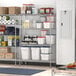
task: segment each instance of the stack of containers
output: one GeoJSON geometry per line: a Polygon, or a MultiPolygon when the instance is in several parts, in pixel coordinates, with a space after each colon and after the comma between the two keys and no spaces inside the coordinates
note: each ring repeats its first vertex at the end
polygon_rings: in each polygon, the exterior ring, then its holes
{"type": "Polygon", "coordinates": [[[32,55],[32,60],[40,60],[40,48],[38,47],[31,47],[32,55]]]}
{"type": "Polygon", "coordinates": [[[46,60],[46,61],[50,60],[50,56],[51,50],[49,47],[41,47],[41,60],[46,60]]]}
{"type": "Polygon", "coordinates": [[[21,47],[21,50],[22,60],[29,60],[30,58],[30,48],[28,47],[21,47]]]}
{"type": "Polygon", "coordinates": [[[24,14],[37,14],[38,12],[38,11],[34,4],[23,4],[23,7],[21,9],[21,13],[24,14]]]}
{"type": "Polygon", "coordinates": [[[10,48],[6,47],[0,47],[0,59],[13,59],[14,57],[14,53],[12,53],[10,48]]]}

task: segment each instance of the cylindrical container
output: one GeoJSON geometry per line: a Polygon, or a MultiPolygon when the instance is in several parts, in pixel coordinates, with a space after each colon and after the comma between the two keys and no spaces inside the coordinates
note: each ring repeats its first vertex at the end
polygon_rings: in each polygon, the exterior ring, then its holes
{"type": "Polygon", "coordinates": [[[39,11],[40,14],[45,14],[45,8],[40,8],[39,11]]]}
{"type": "Polygon", "coordinates": [[[41,22],[37,22],[36,24],[36,28],[42,28],[42,23],[41,22]]]}
{"type": "Polygon", "coordinates": [[[31,52],[32,56],[32,60],[39,60],[40,58],[40,48],[38,47],[31,47],[32,54],[31,52]]]}
{"type": "Polygon", "coordinates": [[[41,47],[41,53],[46,54],[51,53],[51,49],[48,47],[41,47]]]}
{"type": "Polygon", "coordinates": [[[50,28],[50,22],[48,21],[44,22],[43,23],[43,27],[46,28],[50,28]]]}
{"type": "Polygon", "coordinates": [[[7,46],[7,41],[2,41],[2,46],[7,46]]]}
{"type": "Polygon", "coordinates": [[[55,35],[51,35],[51,42],[49,43],[54,44],[55,44],[55,35]]]}
{"type": "Polygon", "coordinates": [[[53,9],[55,8],[52,8],[48,7],[50,8],[45,8],[45,13],[47,14],[51,14],[53,9]]]}
{"type": "Polygon", "coordinates": [[[38,44],[45,44],[45,37],[38,37],[38,44]]]}
{"type": "Polygon", "coordinates": [[[48,16],[47,17],[47,21],[54,22],[55,20],[55,16],[54,15],[50,15],[48,16]]]}
{"type": "Polygon", "coordinates": [[[50,35],[46,35],[46,44],[51,44],[51,36],[50,35]]]}
{"type": "Polygon", "coordinates": [[[41,36],[45,36],[48,30],[41,30],[41,36]]]}

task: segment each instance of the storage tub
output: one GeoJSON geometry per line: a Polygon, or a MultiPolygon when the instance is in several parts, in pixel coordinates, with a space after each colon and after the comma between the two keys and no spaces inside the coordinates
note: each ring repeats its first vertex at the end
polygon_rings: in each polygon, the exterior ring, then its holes
{"type": "Polygon", "coordinates": [[[48,21],[44,22],[43,23],[43,27],[46,28],[50,28],[50,22],[48,21]]]}
{"type": "Polygon", "coordinates": [[[48,54],[41,54],[41,60],[46,60],[46,61],[50,59],[49,57],[51,56],[48,54]]]}
{"type": "Polygon", "coordinates": [[[38,44],[45,44],[45,37],[38,37],[38,44]]]}
{"type": "Polygon", "coordinates": [[[25,60],[30,59],[30,51],[29,47],[21,47],[21,51],[22,59],[25,60]]]}
{"type": "Polygon", "coordinates": [[[33,47],[32,46],[31,51],[32,60],[40,60],[40,48],[38,47],[33,47]]]}
{"type": "Polygon", "coordinates": [[[51,49],[48,47],[41,47],[41,53],[42,53],[46,54],[51,53],[51,49]]]}

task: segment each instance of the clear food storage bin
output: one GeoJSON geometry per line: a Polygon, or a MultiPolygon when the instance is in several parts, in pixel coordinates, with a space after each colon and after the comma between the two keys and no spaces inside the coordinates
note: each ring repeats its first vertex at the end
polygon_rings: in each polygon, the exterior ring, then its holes
{"type": "Polygon", "coordinates": [[[30,51],[29,47],[21,47],[21,55],[23,60],[27,60],[30,59],[30,51]]]}
{"type": "Polygon", "coordinates": [[[32,60],[40,60],[40,48],[38,47],[31,47],[31,52],[32,60]]]}
{"type": "Polygon", "coordinates": [[[50,22],[48,21],[44,22],[43,23],[43,28],[50,28],[50,22]]]}
{"type": "Polygon", "coordinates": [[[45,36],[46,35],[48,30],[41,30],[41,36],[45,36]]]}
{"type": "Polygon", "coordinates": [[[36,22],[36,28],[42,28],[42,23],[40,22],[36,22]]]}
{"type": "Polygon", "coordinates": [[[38,37],[38,44],[45,44],[45,37],[38,37]]]}
{"type": "Polygon", "coordinates": [[[47,21],[54,22],[55,20],[55,16],[54,15],[50,15],[48,16],[47,17],[47,21]]]}
{"type": "Polygon", "coordinates": [[[41,60],[46,60],[46,61],[50,60],[50,55],[48,54],[41,54],[41,60]]]}
{"type": "Polygon", "coordinates": [[[56,36],[55,35],[51,35],[50,37],[51,39],[50,43],[53,44],[55,44],[56,38],[55,39],[56,36]]]}
{"type": "Polygon", "coordinates": [[[41,53],[46,54],[51,53],[51,49],[48,47],[41,47],[41,53]]]}
{"type": "Polygon", "coordinates": [[[51,44],[51,36],[50,35],[46,35],[46,44],[51,44]]]}

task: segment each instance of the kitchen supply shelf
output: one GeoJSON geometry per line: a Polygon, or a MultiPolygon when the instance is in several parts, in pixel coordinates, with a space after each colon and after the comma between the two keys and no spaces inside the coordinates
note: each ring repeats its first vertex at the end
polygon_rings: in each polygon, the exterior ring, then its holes
{"type": "MultiPolygon", "coordinates": [[[[37,37],[41,36],[45,37],[47,34],[48,36],[55,35],[56,37],[56,31],[55,33],[56,29],[56,26],[52,28],[44,28],[43,24],[42,24],[42,28],[32,27],[32,26],[28,28],[23,28],[23,22],[28,19],[28,21],[30,17],[29,17],[30,15],[32,19],[30,20],[31,22],[31,26],[32,24],[33,26],[32,21],[36,20],[36,22],[40,21],[42,23],[48,21],[46,19],[47,16],[54,16],[55,17],[54,13],[53,15],[51,14],[0,14],[0,16],[9,16],[11,19],[11,17],[15,19],[15,18],[18,19],[18,22],[14,24],[0,24],[1,25],[5,25],[7,27],[15,27],[15,34],[13,35],[7,35],[9,34],[5,35],[5,33],[1,35],[0,36],[5,36],[3,37],[7,36],[5,37],[12,36],[16,36],[14,37],[19,36],[19,46],[18,46],[15,44],[15,46],[0,46],[0,47],[4,48],[5,47],[9,48],[9,47],[13,50],[11,51],[15,53],[15,59],[0,59],[0,61],[14,61],[16,65],[16,63],[18,60],[21,64],[22,61],[27,62],[32,62],[47,63],[52,63],[54,61],[55,63],[54,59],[52,62],[50,57],[49,60],[40,60],[42,59],[38,60],[32,60],[32,57],[31,58],[27,60],[26,59],[24,60],[20,57],[22,57],[22,53],[20,52],[22,52],[21,48],[26,48],[27,46],[28,50],[30,48],[40,48],[40,52],[39,57],[41,58],[40,54],[44,54],[45,53],[41,53],[41,48],[49,48],[50,50],[49,49],[50,53],[49,54],[48,52],[49,58],[51,53],[52,55],[51,50],[51,48],[55,47],[54,50],[56,47],[55,48],[56,42],[53,44],[49,43],[51,44],[30,44],[22,45],[21,43],[24,38],[24,35],[34,36],[38,36],[37,37]],[[41,35],[41,31],[43,30],[45,30],[49,31],[49,35],[48,33],[44,35],[41,35]],[[16,28],[19,28],[19,35],[16,34],[16,28]],[[41,19],[41,17],[45,17],[45,21],[41,21],[40,17],[41,19]],[[35,19],[35,18],[39,18],[40,19],[35,19]],[[18,55],[18,59],[17,57],[18,55]]],[[[54,23],[55,26],[55,21],[49,21],[47,22],[54,23]]],[[[31,56],[32,56],[32,51],[31,49],[29,53],[31,56]]],[[[16,37],[15,39],[15,43],[16,43],[16,37]]],[[[25,49],[24,53],[26,51],[25,49]]],[[[35,54],[34,52],[33,56],[35,54]]],[[[45,41],[46,43],[46,40],[45,41]]]]}

